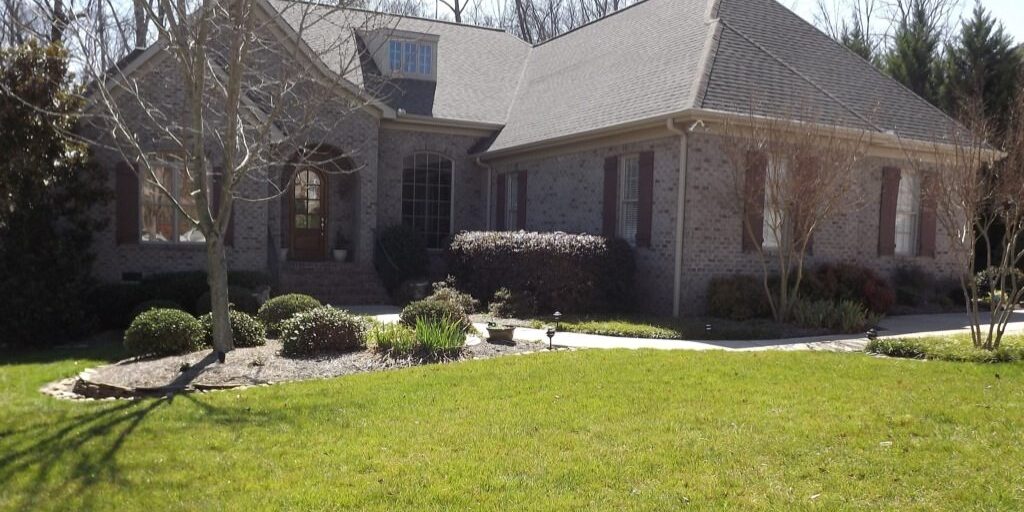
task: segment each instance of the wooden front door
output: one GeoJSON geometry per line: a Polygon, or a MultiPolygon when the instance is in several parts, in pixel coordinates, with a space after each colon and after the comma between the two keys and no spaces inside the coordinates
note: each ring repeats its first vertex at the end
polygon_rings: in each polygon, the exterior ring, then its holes
{"type": "Polygon", "coordinates": [[[291,204],[291,255],[294,260],[322,260],[326,258],[326,249],[327,189],[323,174],[311,169],[302,169],[296,175],[291,204]]]}

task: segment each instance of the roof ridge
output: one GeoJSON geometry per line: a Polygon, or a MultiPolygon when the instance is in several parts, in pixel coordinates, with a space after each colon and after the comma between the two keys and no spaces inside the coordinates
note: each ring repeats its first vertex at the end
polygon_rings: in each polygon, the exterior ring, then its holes
{"type": "Polygon", "coordinates": [[[533,49],[544,45],[550,42],[564,37],[574,33],[582,29],[596,24],[602,21],[610,18],[618,14],[629,10],[646,3],[650,0],[640,0],[603,16],[590,21],[565,32],[558,34],[539,43],[533,44],[533,49]]]}
{"type": "MultiPolygon", "coordinates": [[[[693,83],[688,107],[698,108],[698,98],[702,107],[706,95],[712,69],[717,58],[721,40],[721,30],[724,25],[720,23],[720,19],[716,17],[705,22],[709,27],[705,37],[704,50],[700,60],[697,65],[695,79],[693,83]]],[[[714,4],[718,4],[718,0],[712,0],[709,4],[709,8],[714,4]]]]}
{"type": "Polygon", "coordinates": [[[462,23],[448,20],[403,14],[391,13],[383,11],[349,6],[343,7],[339,7],[327,4],[314,0],[272,0],[280,2],[306,4],[319,7],[341,10],[347,10],[393,17],[440,23],[462,27],[485,30],[507,34],[529,45],[529,43],[499,27],[492,27],[469,23],[462,23]]]}
{"type": "Polygon", "coordinates": [[[767,49],[735,28],[728,22],[725,19],[719,18],[722,25],[743,39],[763,53],[784,67],[792,73],[830,99],[854,116],[875,129],[879,131],[884,131],[884,129],[860,114],[854,109],[838,98],[833,95],[821,86],[775,55],[767,49]]]}

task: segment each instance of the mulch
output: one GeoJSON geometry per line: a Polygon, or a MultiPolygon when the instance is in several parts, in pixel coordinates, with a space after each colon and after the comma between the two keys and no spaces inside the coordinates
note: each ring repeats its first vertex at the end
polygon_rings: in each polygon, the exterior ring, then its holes
{"type": "MultiPolygon", "coordinates": [[[[78,378],[55,383],[43,388],[44,392],[62,398],[131,398],[141,396],[156,396],[179,392],[222,389],[343,376],[352,374],[408,367],[439,362],[413,358],[394,358],[368,350],[300,358],[281,356],[281,343],[276,340],[268,340],[266,346],[236,349],[229,353],[224,364],[217,363],[214,352],[207,350],[181,355],[157,358],[129,359],[105,366],[84,371],[78,378]]],[[[475,340],[447,361],[481,359],[546,350],[545,344],[533,341],[518,341],[512,344],[501,344],[475,340]]]]}

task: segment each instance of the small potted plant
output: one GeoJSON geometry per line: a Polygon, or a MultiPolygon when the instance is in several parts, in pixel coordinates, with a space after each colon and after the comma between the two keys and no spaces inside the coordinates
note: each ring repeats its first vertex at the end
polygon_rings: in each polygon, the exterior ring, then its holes
{"type": "Polygon", "coordinates": [[[487,331],[487,338],[489,342],[514,343],[514,337],[515,327],[513,326],[501,325],[494,322],[488,322],[486,329],[487,331]]]}
{"type": "Polygon", "coordinates": [[[335,244],[335,248],[333,251],[333,256],[335,261],[343,262],[347,260],[349,247],[349,240],[344,236],[343,232],[339,230],[337,233],[335,244]]]}

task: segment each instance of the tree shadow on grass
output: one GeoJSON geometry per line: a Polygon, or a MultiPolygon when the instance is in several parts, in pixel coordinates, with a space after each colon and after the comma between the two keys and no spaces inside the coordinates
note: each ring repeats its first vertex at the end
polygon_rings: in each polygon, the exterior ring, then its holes
{"type": "MultiPolygon", "coordinates": [[[[69,469],[67,478],[58,477],[62,488],[69,490],[86,488],[99,482],[122,482],[117,457],[126,441],[152,411],[174,400],[172,396],[162,399],[123,401],[101,409],[67,417],[55,422],[43,423],[0,437],[0,487],[10,490],[17,489],[13,496],[21,495],[22,501],[13,509],[26,510],[36,507],[35,500],[52,498],[52,490],[48,487],[54,483],[53,471],[69,469]],[[28,475],[30,482],[14,482],[28,475]]],[[[89,497],[77,492],[76,497],[85,498],[89,497]]]]}

